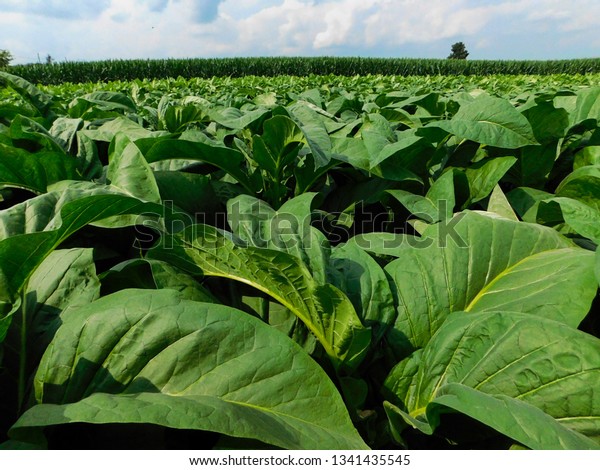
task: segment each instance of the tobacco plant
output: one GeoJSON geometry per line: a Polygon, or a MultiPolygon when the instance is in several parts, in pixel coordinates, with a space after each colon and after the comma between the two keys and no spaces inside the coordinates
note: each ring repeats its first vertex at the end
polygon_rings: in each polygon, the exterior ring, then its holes
{"type": "Polygon", "coordinates": [[[3,88],[0,109],[0,405],[4,448],[151,447],[334,449],[401,448],[471,448],[598,449],[600,441],[600,344],[597,312],[600,275],[600,233],[600,87],[525,90],[509,98],[477,90],[404,90],[378,85],[373,77],[335,79],[335,87],[313,77],[314,87],[295,92],[254,79],[253,86],[222,89],[196,80],[164,93],[163,84],[122,83],[123,91],[102,89],[71,95],[68,86],[47,93],[16,76],[0,71],[3,88]],[[202,97],[193,84],[213,92],[202,97]]]}

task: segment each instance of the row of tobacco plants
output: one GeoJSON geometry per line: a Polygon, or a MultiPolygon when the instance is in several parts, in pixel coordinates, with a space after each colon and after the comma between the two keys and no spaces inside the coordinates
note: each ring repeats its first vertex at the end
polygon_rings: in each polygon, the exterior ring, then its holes
{"type": "Polygon", "coordinates": [[[0,72],[0,433],[4,448],[74,448],[81,447],[357,449],[474,448],[590,449],[600,447],[600,334],[598,290],[600,270],[600,86],[544,86],[536,90],[520,85],[504,96],[478,89],[446,90],[387,88],[375,77],[293,79],[265,80],[250,87],[203,82],[212,95],[168,82],[133,82],[119,91],[73,91],[73,85],[45,92],[16,76],[0,72]]]}

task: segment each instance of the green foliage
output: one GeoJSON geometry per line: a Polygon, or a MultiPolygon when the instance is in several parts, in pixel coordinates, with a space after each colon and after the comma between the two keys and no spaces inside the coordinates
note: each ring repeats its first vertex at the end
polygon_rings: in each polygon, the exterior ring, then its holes
{"type": "Polygon", "coordinates": [[[545,61],[465,60],[348,57],[296,57],[250,58],[184,59],[111,60],[90,62],[65,62],[45,64],[33,64],[10,67],[11,72],[35,83],[52,84],[114,81],[119,80],[182,78],[240,77],[245,76],[272,76],[291,75],[296,76],[325,75],[348,76],[377,74],[403,76],[452,75],[534,74],[538,75],[559,74],[583,74],[600,72],[600,59],[549,60],[545,61]]]}
{"type": "Polygon", "coordinates": [[[287,448],[362,449],[367,448],[352,425],[340,396],[326,374],[291,340],[258,320],[226,306],[188,301],[169,289],[157,291],[126,290],[93,302],[71,314],[62,316],[63,323],[43,358],[35,379],[35,405],[24,414],[11,431],[12,438],[27,439],[33,427],[78,422],[101,423],[149,423],[218,432],[237,437],[258,439],[275,446],[287,448]],[[173,371],[165,371],[164,364],[174,365],[173,371]]]}
{"type": "MultiPolygon", "coordinates": [[[[0,71],[0,328],[0,432],[4,448],[88,447],[90,431],[98,445],[110,448],[114,430],[126,433],[132,446],[159,430],[157,446],[168,447],[181,436],[202,448],[261,446],[296,449],[492,448],[591,449],[600,445],[600,402],[597,395],[600,342],[597,312],[600,275],[600,165],[600,91],[598,75],[500,76],[473,77],[325,76],[142,80],[39,87],[15,75],[0,71]]],[[[52,64],[41,70],[67,70],[70,64],[52,64]]],[[[465,61],[446,61],[450,67],[467,67],[465,61]]]]}
{"type": "Polygon", "coordinates": [[[10,62],[13,58],[12,54],[9,51],[5,50],[0,50],[0,68],[4,68],[8,66],[10,62]]]}
{"type": "Polygon", "coordinates": [[[469,53],[466,48],[465,44],[462,42],[456,42],[458,43],[454,43],[451,47],[451,53],[448,57],[448,59],[454,59],[463,60],[467,59],[469,53]]]}

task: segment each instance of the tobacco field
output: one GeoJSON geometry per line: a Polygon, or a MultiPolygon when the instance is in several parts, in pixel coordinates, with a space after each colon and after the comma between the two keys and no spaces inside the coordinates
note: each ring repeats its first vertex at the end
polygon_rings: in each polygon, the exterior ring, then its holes
{"type": "Polygon", "coordinates": [[[598,75],[450,77],[332,76],[139,80],[38,86],[8,72],[0,72],[0,441],[4,449],[145,448],[236,449],[600,449],[600,300],[600,79],[598,75]]]}

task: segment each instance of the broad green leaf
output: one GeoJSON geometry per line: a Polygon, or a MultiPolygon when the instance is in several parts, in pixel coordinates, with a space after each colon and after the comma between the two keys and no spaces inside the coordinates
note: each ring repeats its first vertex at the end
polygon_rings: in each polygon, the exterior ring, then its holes
{"type": "Polygon", "coordinates": [[[580,151],[576,153],[574,163],[573,169],[576,170],[582,167],[589,166],[600,166],[600,145],[594,145],[585,147],[580,151]]]}
{"type": "Polygon", "coordinates": [[[161,203],[161,198],[159,190],[151,168],[137,146],[125,134],[117,133],[110,146],[109,153],[109,163],[106,176],[111,185],[121,190],[127,194],[146,202],[161,203]]]}
{"type": "Polygon", "coordinates": [[[410,344],[399,344],[400,352],[424,346],[444,322],[450,312],[466,310],[474,312],[509,307],[513,310],[554,318],[576,327],[587,314],[595,294],[591,253],[575,247],[551,228],[519,222],[484,213],[465,212],[448,221],[429,227],[417,245],[401,245],[397,251],[398,259],[384,267],[392,280],[397,300],[398,315],[394,329],[404,334],[410,344]]]}
{"type": "Polygon", "coordinates": [[[577,97],[575,109],[570,115],[570,119],[571,127],[579,125],[591,120],[594,126],[595,126],[600,118],[600,87],[588,87],[577,92],[577,97]]]}
{"type": "Polygon", "coordinates": [[[0,71],[0,83],[8,85],[37,109],[42,116],[48,115],[53,102],[53,97],[50,95],[43,92],[29,82],[18,76],[2,71],[0,71]]]}
{"type": "Polygon", "coordinates": [[[176,235],[163,237],[161,245],[150,250],[149,257],[166,261],[196,275],[224,277],[247,284],[267,294],[289,309],[303,321],[320,342],[336,367],[356,367],[364,357],[370,340],[370,331],[363,326],[350,301],[343,293],[331,285],[318,283],[299,259],[284,252],[251,247],[245,248],[236,246],[224,235],[211,226],[195,225],[176,235]]]}
{"type": "Polygon", "coordinates": [[[51,253],[32,274],[25,287],[19,309],[13,312],[10,328],[4,346],[7,350],[7,367],[12,368],[10,375],[15,379],[14,392],[19,387],[20,400],[24,400],[25,385],[36,368],[42,355],[62,321],[61,317],[67,310],[86,305],[100,297],[100,284],[96,274],[92,249],[57,250],[51,253]]]}
{"type": "Polygon", "coordinates": [[[100,297],[100,283],[96,275],[92,249],[75,248],[56,250],[49,254],[31,276],[23,293],[25,301],[23,316],[27,322],[27,330],[32,342],[32,348],[39,352],[38,359],[60,324],[60,315],[67,310],[84,306],[100,297]]]}
{"type": "Polygon", "coordinates": [[[358,169],[364,170],[370,174],[386,179],[396,181],[405,181],[409,180],[421,182],[421,179],[413,172],[402,166],[396,165],[390,162],[391,159],[386,160],[380,165],[371,168],[371,156],[363,140],[358,138],[344,137],[332,138],[332,158],[344,162],[348,163],[358,169]]]}
{"type": "Polygon", "coordinates": [[[160,139],[143,154],[149,164],[155,162],[166,160],[175,159],[195,160],[208,163],[217,167],[225,171],[233,177],[250,192],[254,192],[246,174],[242,169],[242,164],[244,161],[244,157],[239,151],[225,147],[215,146],[200,142],[181,140],[168,139],[164,140],[160,139]]]}
{"type": "MultiPolygon", "coordinates": [[[[423,350],[417,373],[413,377],[411,386],[399,387],[409,393],[404,397],[399,397],[406,411],[413,419],[427,422],[428,407],[439,397],[444,395],[444,386],[457,383],[486,394],[511,397],[536,407],[554,418],[563,425],[596,440],[600,439],[600,400],[592,385],[600,380],[600,340],[548,317],[530,315],[521,313],[496,311],[471,315],[461,312],[452,314],[423,350]]],[[[396,381],[406,381],[403,364],[394,369],[386,381],[386,389],[394,390],[396,381]]]]}
{"type": "Polygon", "coordinates": [[[300,149],[305,141],[304,135],[299,127],[289,118],[282,115],[278,115],[267,120],[263,125],[263,135],[253,135],[253,158],[263,170],[267,171],[274,178],[281,178],[283,174],[283,168],[294,162],[300,149]]]}
{"type": "Polygon", "coordinates": [[[117,133],[123,133],[133,141],[148,138],[168,137],[170,135],[163,131],[152,131],[143,127],[142,125],[128,118],[120,116],[109,120],[96,129],[85,129],[78,132],[95,141],[111,142],[117,133]]]}
{"type": "Polygon", "coordinates": [[[13,119],[18,115],[23,115],[29,117],[37,116],[38,112],[33,107],[29,108],[25,105],[18,106],[3,102],[0,106],[0,117],[9,122],[13,119]]]}
{"type": "Polygon", "coordinates": [[[531,449],[547,450],[564,449],[588,449],[599,450],[600,446],[592,440],[583,435],[564,426],[550,416],[534,406],[504,395],[492,395],[486,394],[460,384],[447,384],[432,403],[448,407],[463,413],[491,427],[531,449]]]}
{"type": "Polygon", "coordinates": [[[354,244],[339,245],[333,249],[330,264],[334,284],[349,297],[353,304],[357,313],[365,325],[373,328],[373,343],[377,344],[388,328],[394,322],[396,314],[394,306],[394,301],[389,282],[382,268],[371,256],[354,244]]]}
{"type": "Polygon", "coordinates": [[[323,233],[311,226],[311,208],[315,193],[306,193],[286,201],[276,212],[267,203],[251,196],[242,195],[227,201],[228,221],[233,233],[250,246],[273,249],[288,253],[298,258],[311,273],[317,282],[321,284],[326,284],[326,269],[329,258],[329,245],[323,233]]]}
{"type": "Polygon", "coordinates": [[[456,201],[454,178],[457,173],[456,170],[450,170],[445,172],[435,180],[427,192],[426,196],[429,200],[433,201],[436,206],[439,215],[437,220],[441,220],[452,217],[456,201]]]}
{"type": "Polygon", "coordinates": [[[394,197],[414,215],[425,220],[429,223],[434,223],[452,217],[454,207],[456,202],[454,188],[454,171],[447,171],[433,183],[425,196],[421,196],[405,190],[388,190],[387,193],[394,197]]]}
{"type": "Polygon", "coordinates": [[[311,151],[311,156],[314,163],[315,170],[319,170],[326,166],[330,163],[331,139],[325,123],[331,123],[332,116],[323,116],[324,111],[319,108],[315,110],[309,103],[301,102],[287,108],[291,118],[295,120],[303,133],[307,144],[311,151]]]}
{"type": "Polygon", "coordinates": [[[549,199],[553,197],[553,194],[533,188],[524,187],[520,187],[512,190],[506,195],[508,200],[515,211],[519,215],[523,221],[531,223],[537,223],[537,214],[540,202],[549,199]]]}
{"type": "Polygon", "coordinates": [[[272,92],[268,92],[259,95],[254,98],[254,103],[260,106],[269,107],[273,107],[277,105],[277,98],[276,93],[272,92]]]}
{"type": "MultiPolygon", "coordinates": [[[[220,204],[209,177],[199,174],[175,171],[154,171],[154,177],[159,189],[161,199],[164,201],[165,206],[169,207],[171,204],[185,211],[192,216],[203,217],[207,214],[211,214],[220,209],[220,204]]],[[[194,220],[191,216],[189,220],[194,220]]]]}
{"type": "Polygon", "coordinates": [[[600,244],[600,210],[577,200],[565,197],[555,197],[543,201],[540,205],[538,215],[544,216],[546,211],[557,212],[552,206],[559,205],[563,220],[577,233],[593,241],[597,244],[600,244]]]}
{"type": "Polygon", "coordinates": [[[259,108],[255,110],[244,113],[236,108],[228,108],[220,110],[214,111],[210,114],[210,119],[225,127],[230,129],[239,130],[251,126],[257,126],[270,114],[270,110],[267,108],[259,108]]]}
{"type": "MultiPolygon", "coordinates": [[[[600,449],[594,441],[577,432],[562,425],[556,420],[536,407],[507,396],[487,394],[458,383],[453,383],[442,386],[436,397],[427,407],[427,424],[440,422],[441,414],[450,408],[468,416],[486,425],[511,438],[530,449],[539,450],[580,449],[600,449]]],[[[410,421],[411,417],[390,403],[385,403],[387,415],[396,414],[402,415],[410,421]]]]}
{"type": "Polygon", "coordinates": [[[311,355],[318,351],[319,344],[316,338],[299,318],[291,311],[279,303],[262,297],[245,297],[242,299],[245,307],[249,307],[255,312],[255,316],[279,331],[285,334],[304,349],[307,353],[311,355]]]}
{"type": "Polygon", "coordinates": [[[539,314],[561,321],[572,326],[577,326],[585,315],[586,306],[589,308],[593,286],[593,256],[589,251],[576,248],[566,248],[533,254],[506,269],[503,273],[487,284],[465,307],[465,311],[487,311],[494,310],[517,311],[539,314]],[[573,310],[578,310],[576,318],[572,318],[573,310]],[[568,297],[563,289],[569,289],[568,297]],[[565,305],[570,301],[574,305],[565,305]]]}
{"type": "Polygon", "coordinates": [[[48,185],[64,179],[73,180],[80,179],[77,171],[78,163],[76,159],[61,152],[41,152],[33,154],[21,149],[0,144],[0,186],[12,186],[30,190],[37,193],[46,192],[48,185]]]}
{"type": "Polygon", "coordinates": [[[279,447],[293,449],[367,449],[352,424],[337,390],[324,372],[304,351],[285,336],[252,317],[225,306],[187,301],[171,290],[151,291],[127,290],[101,299],[70,314],[65,320],[43,358],[35,380],[37,405],[27,411],[12,428],[11,437],[26,440],[31,428],[73,422],[108,423],[114,422],[147,423],[182,429],[200,429],[239,437],[256,439],[279,447]]]}
{"type": "Polygon", "coordinates": [[[81,132],[77,132],[77,141],[78,153],[77,151],[78,166],[82,179],[90,181],[100,177],[103,171],[103,165],[100,160],[95,142],[90,138],[81,132]]]}
{"type": "Polygon", "coordinates": [[[582,202],[600,211],[600,165],[592,165],[578,168],[571,173],[560,183],[555,192],[556,196],[563,198],[571,198],[582,202]]]}
{"type": "Polygon", "coordinates": [[[84,125],[84,121],[80,119],[73,119],[65,117],[59,117],[52,123],[52,127],[49,129],[49,133],[58,141],[67,152],[71,152],[75,147],[77,140],[77,131],[81,129],[84,125]]]}
{"type": "Polygon", "coordinates": [[[246,195],[241,195],[227,201],[227,213],[228,223],[231,228],[233,233],[243,241],[251,246],[260,247],[266,247],[270,240],[271,226],[271,222],[277,213],[268,203],[252,196],[246,195]]]}
{"type": "Polygon", "coordinates": [[[439,127],[460,138],[474,141],[482,144],[501,148],[512,149],[537,144],[532,128],[526,117],[524,116],[507,100],[487,95],[481,95],[471,102],[461,106],[458,111],[450,120],[436,121],[429,125],[439,127]]]}
{"type": "Polygon", "coordinates": [[[164,117],[164,121],[166,125],[167,130],[174,133],[183,131],[187,128],[189,124],[203,121],[207,116],[202,108],[194,104],[188,104],[184,106],[171,106],[166,109],[164,117]]]}
{"type": "Polygon", "coordinates": [[[558,156],[558,147],[556,143],[550,143],[550,144],[538,146],[529,146],[522,148],[517,161],[511,168],[508,173],[508,180],[512,180],[517,185],[533,187],[541,189],[545,188],[548,178],[548,176],[551,172],[558,156]]]}
{"type": "Polygon", "coordinates": [[[386,192],[396,199],[413,215],[430,223],[434,223],[446,217],[446,214],[441,214],[436,204],[437,201],[433,201],[426,197],[403,190],[389,190],[386,192]]]}
{"type": "Polygon", "coordinates": [[[517,221],[519,220],[505,195],[499,185],[496,185],[490,196],[488,204],[487,211],[490,212],[495,213],[503,217],[517,221]]]}
{"type": "Polygon", "coordinates": [[[149,214],[162,215],[162,206],[142,202],[137,199],[117,194],[101,194],[91,195],[88,191],[68,190],[60,193],[53,192],[34,198],[0,213],[0,299],[13,300],[28,278],[40,264],[61,242],[86,225],[109,217],[125,214],[149,214]]]}
{"type": "Polygon", "coordinates": [[[423,159],[423,151],[426,146],[423,137],[416,136],[413,132],[406,131],[399,134],[399,141],[386,144],[371,160],[371,167],[376,167],[386,160],[391,158],[397,163],[410,168],[414,165],[414,160],[419,159],[418,153],[421,153],[420,158],[423,159]]]}
{"type": "Polygon", "coordinates": [[[43,353],[61,323],[61,317],[66,311],[93,302],[100,294],[100,286],[96,273],[91,249],[77,249],[53,251],[33,273],[25,287],[23,294],[15,304],[14,310],[0,321],[0,342],[4,350],[3,372],[0,376],[0,381],[3,392],[0,408],[5,421],[15,421],[27,397],[27,390],[33,373],[38,366],[43,353]]]}
{"type": "Polygon", "coordinates": [[[424,349],[417,349],[410,355],[395,365],[385,381],[382,391],[385,400],[406,410],[405,404],[406,398],[414,396],[416,390],[417,384],[414,378],[419,371],[420,366],[424,349]]]}
{"type": "Polygon", "coordinates": [[[136,112],[136,105],[130,97],[123,93],[108,91],[95,91],[75,98],[69,105],[68,114],[74,118],[81,118],[90,121],[110,116],[115,112],[119,114],[130,113],[136,112]]]}
{"type": "Polygon", "coordinates": [[[543,144],[551,142],[555,142],[565,136],[567,130],[570,126],[568,112],[562,108],[556,108],[552,102],[541,102],[535,106],[524,111],[523,114],[528,120],[532,127],[533,132],[537,141],[543,144]]]}
{"type": "Polygon", "coordinates": [[[64,153],[65,149],[60,141],[52,135],[49,132],[44,126],[35,120],[18,114],[11,122],[10,127],[10,137],[14,140],[29,141],[49,151],[64,153]]]}
{"type": "Polygon", "coordinates": [[[360,134],[361,139],[364,144],[369,157],[369,169],[379,176],[386,177],[393,174],[401,169],[407,170],[418,175],[424,175],[426,171],[426,164],[434,149],[429,140],[419,135],[412,129],[394,133],[389,122],[382,116],[378,114],[370,114],[361,129],[360,134]]]}
{"type": "Polygon", "coordinates": [[[466,168],[465,173],[468,181],[470,192],[469,202],[465,203],[464,208],[489,196],[493,189],[507,172],[515,163],[517,159],[513,157],[497,157],[499,158],[486,159],[473,164],[466,168]]]}
{"type": "Polygon", "coordinates": [[[145,260],[150,266],[153,279],[157,289],[169,289],[178,291],[182,298],[187,300],[191,300],[199,302],[220,303],[213,295],[190,275],[167,263],[156,260],[145,260]]]}

